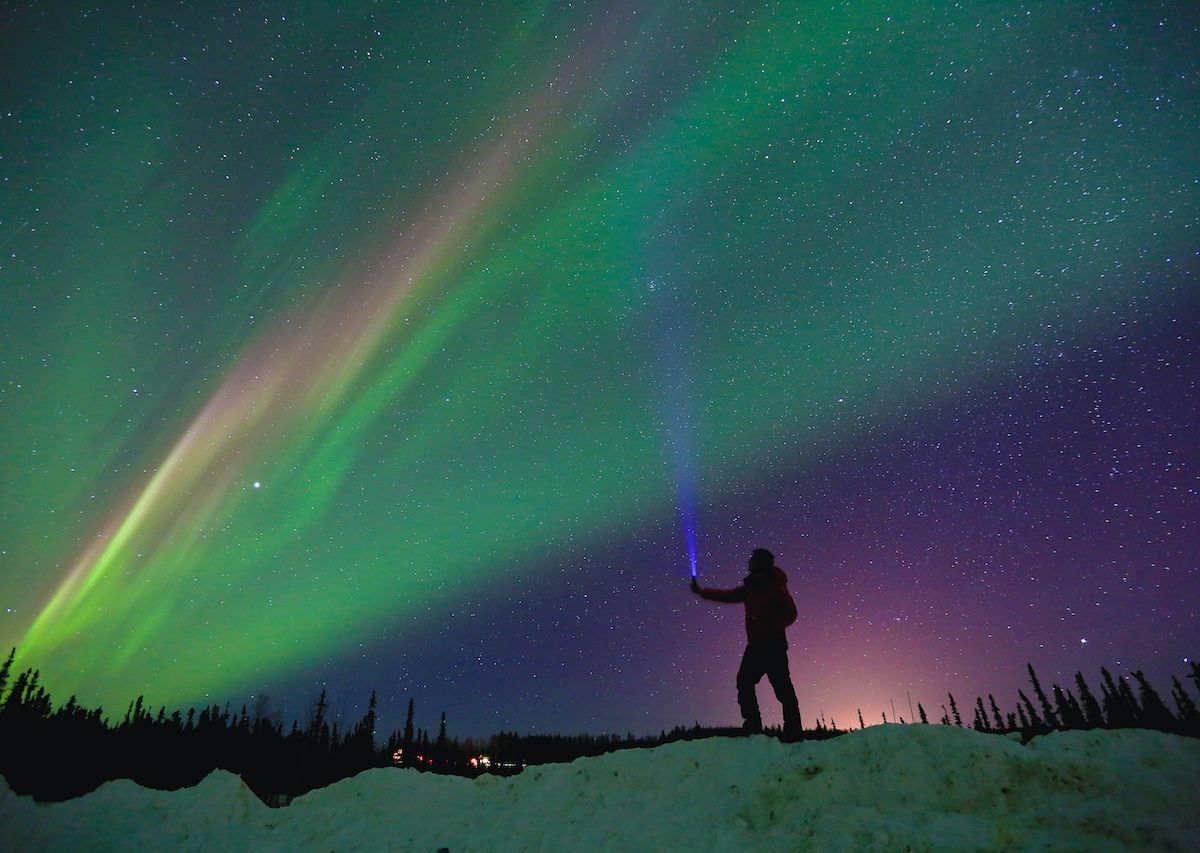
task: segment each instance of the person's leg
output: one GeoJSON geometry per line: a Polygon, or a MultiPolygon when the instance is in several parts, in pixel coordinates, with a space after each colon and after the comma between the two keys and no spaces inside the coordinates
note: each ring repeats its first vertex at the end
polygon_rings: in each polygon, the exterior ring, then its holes
{"type": "Polygon", "coordinates": [[[767,670],[760,650],[753,645],[749,644],[746,649],[738,672],[736,682],[739,707],[743,718],[743,730],[748,733],[758,733],[762,731],[762,722],[756,694],[755,687],[767,670]]]}
{"type": "Polygon", "coordinates": [[[783,717],[783,731],[785,737],[798,737],[801,732],[801,720],[797,697],[790,676],[787,656],[786,645],[773,650],[766,667],[766,674],[782,707],[783,717]]]}

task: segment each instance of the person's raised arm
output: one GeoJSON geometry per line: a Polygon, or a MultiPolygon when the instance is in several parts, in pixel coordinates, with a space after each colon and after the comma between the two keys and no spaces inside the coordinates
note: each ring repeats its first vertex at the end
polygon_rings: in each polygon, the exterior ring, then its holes
{"type": "Polygon", "coordinates": [[[719,602],[734,603],[745,601],[746,591],[745,586],[740,586],[733,589],[726,590],[700,587],[695,578],[692,579],[691,588],[694,593],[707,600],[719,602]]]}

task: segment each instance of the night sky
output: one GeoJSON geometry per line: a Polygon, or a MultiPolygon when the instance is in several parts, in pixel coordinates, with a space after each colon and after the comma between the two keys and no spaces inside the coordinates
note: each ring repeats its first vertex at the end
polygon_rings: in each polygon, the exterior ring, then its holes
{"type": "MultiPolygon", "coordinates": [[[[687,590],[692,542],[702,584],[735,586],[754,546],[773,550],[800,607],[789,655],[806,726],[820,713],[844,726],[922,703],[935,719],[950,690],[964,707],[991,691],[1009,709],[1032,661],[1044,683],[1141,668],[1164,689],[1200,650],[1200,251],[1200,8],[1194,3],[856,2],[820,4],[626,3],[5,3],[0,16],[0,635],[64,702],[71,693],[118,716],[136,695],[169,708],[270,696],[289,721],[328,688],[333,710],[355,720],[376,688],[385,730],[399,726],[409,696],[425,728],[445,709],[451,733],[629,731],[739,722],[732,681],[744,643],[740,607],[698,601],[687,590]]],[[[779,708],[763,682],[765,721],[779,722],[779,708]]]]}

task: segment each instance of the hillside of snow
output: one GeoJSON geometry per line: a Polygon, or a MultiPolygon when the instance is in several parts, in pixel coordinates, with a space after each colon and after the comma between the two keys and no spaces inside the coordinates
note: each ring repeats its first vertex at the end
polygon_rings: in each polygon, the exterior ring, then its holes
{"type": "Polygon", "coordinates": [[[11,850],[339,850],[487,851],[492,850],[814,850],[827,851],[970,850],[1194,850],[1200,837],[1200,741],[1144,730],[1057,732],[1027,743],[959,728],[931,725],[885,725],[828,740],[787,744],[765,737],[690,741],[529,768],[515,777],[469,779],[390,769],[372,770],[296,799],[285,809],[266,808],[234,775],[216,771],[194,788],[168,792],[145,789],[125,780],[108,783],[89,795],[65,803],[37,804],[0,785],[0,837],[11,850]]]}

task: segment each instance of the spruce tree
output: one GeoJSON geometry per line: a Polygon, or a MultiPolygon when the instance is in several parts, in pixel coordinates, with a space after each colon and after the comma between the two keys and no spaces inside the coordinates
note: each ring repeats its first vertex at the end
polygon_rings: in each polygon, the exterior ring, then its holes
{"type": "Polygon", "coordinates": [[[1055,684],[1052,688],[1059,719],[1063,728],[1069,729],[1083,727],[1084,720],[1078,706],[1068,691],[1064,691],[1059,685],[1055,684]]]}
{"type": "Polygon", "coordinates": [[[955,723],[958,727],[962,727],[962,720],[954,698],[952,694],[948,694],[949,698],[950,707],[955,723]]]}
{"type": "Polygon", "coordinates": [[[445,764],[449,760],[448,748],[448,740],[446,726],[446,714],[444,710],[440,715],[439,732],[434,747],[434,754],[439,763],[445,764]]]}
{"type": "Polygon", "coordinates": [[[1164,731],[1171,731],[1175,729],[1176,720],[1165,705],[1157,692],[1145,677],[1144,672],[1139,670],[1133,673],[1134,678],[1138,681],[1141,696],[1142,718],[1143,725],[1164,731]]]}
{"type": "Polygon", "coordinates": [[[309,724],[305,735],[309,741],[316,749],[318,755],[324,756],[328,753],[331,743],[329,727],[325,718],[327,707],[326,691],[322,689],[318,701],[310,717],[309,724]]]}
{"type": "Polygon", "coordinates": [[[1037,729],[1044,728],[1042,720],[1038,715],[1031,702],[1022,690],[1018,689],[1019,697],[1028,715],[1028,720],[1031,727],[1037,729]]]}
{"type": "Polygon", "coordinates": [[[1186,692],[1177,677],[1172,676],[1172,696],[1179,711],[1178,718],[1183,727],[1194,732],[1200,725],[1200,712],[1191,698],[1186,692]]]}
{"type": "Polygon", "coordinates": [[[24,705],[24,712],[33,719],[42,719],[50,716],[52,709],[52,704],[49,696],[44,687],[38,684],[39,672],[35,670],[32,680],[26,687],[26,695],[24,705]]]}
{"type": "Polygon", "coordinates": [[[1059,726],[1059,721],[1045,693],[1042,689],[1031,663],[1027,663],[1027,668],[1033,688],[1041,706],[1044,718],[1047,726],[1052,729],[1057,729],[1059,726]]]}
{"type": "Polygon", "coordinates": [[[999,708],[993,695],[990,692],[988,697],[990,708],[992,712],[996,731],[1003,731],[1005,728],[1005,723],[999,708]]]}
{"type": "Polygon", "coordinates": [[[925,710],[919,701],[917,707],[921,723],[928,724],[927,716],[925,710]]]}
{"type": "Polygon", "coordinates": [[[21,707],[23,703],[27,685],[34,672],[30,668],[23,672],[19,673],[15,681],[4,702],[3,709],[6,714],[17,712],[21,707]]]}
{"type": "Polygon", "coordinates": [[[975,712],[975,717],[974,728],[979,731],[991,732],[992,728],[987,717],[983,702],[982,697],[977,697],[975,712]]]}
{"type": "Polygon", "coordinates": [[[376,693],[373,689],[369,701],[368,710],[362,724],[363,728],[363,738],[369,751],[373,751],[374,747],[374,738],[377,716],[377,697],[376,693]]]}
{"type": "Polygon", "coordinates": [[[1081,672],[1077,672],[1075,676],[1083,718],[1087,726],[1095,727],[1104,725],[1104,716],[1099,704],[1090,690],[1081,672]]]}
{"type": "Polygon", "coordinates": [[[1110,673],[1106,668],[1101,667],[1102,685],[1102,702],[1106,725],[1113,727],[1118,727],[1130,725],[1129,712],[1124,706],[1122,698],[1110,673]]]}
{"type": "Polygon", "coordinates": [[[1086,718],[1080,703],[1070,691],[1066,690],[1065,692],[1068,704],[1072,710],[1074,717],[1077,721],[1077,727],[1086,727],[1086,718]]]}
{"type": "Polygon", "coordinates": [[[1123,677],[1117,680],[1117,688],[1123,704],[1129,710],[1131,721],[1127,724],[1135,726],[1141,725],[1143,721],[1143,710],[1139,704],[1137,699],[1132,690],[1127,677],[1123,677]]]}
{"type": "Polygon", "coordinates": [[[408,703],[407,714],[403,736],[403,744],[406,749],[410,749],[414,744],[414,705],[413,700],[410,696],[408,703]]]}
{"type": "Polygon", "coordinates": [[[15,658],[15,645],[11,650],[9,655],[5,661],[0,667],[0,697],[4,696],[3,695],[4,688],[7,683],[11,668],[15,658]]]}

